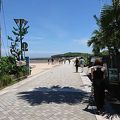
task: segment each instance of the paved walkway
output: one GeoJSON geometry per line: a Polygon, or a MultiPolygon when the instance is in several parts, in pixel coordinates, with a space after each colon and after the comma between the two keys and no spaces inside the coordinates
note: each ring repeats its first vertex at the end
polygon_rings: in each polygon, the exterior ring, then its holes
{"type": "Polygon", "coordinates": [[[77,73],[75,73],[75,69],[73,65],[66,64],[64,65],[58,66],[46,71],[22,81],[16,84],[6,88],[0,91],[0,120],[96,120],[96,117],[94,113],[94,111],[90,106],[90,109],[86,110],[85,109],[88,103],[88,92],[90,91],[87,91],[89,87],[88,82],[83,84],[82,79],[86,79],[83,74],[77,73]]]}

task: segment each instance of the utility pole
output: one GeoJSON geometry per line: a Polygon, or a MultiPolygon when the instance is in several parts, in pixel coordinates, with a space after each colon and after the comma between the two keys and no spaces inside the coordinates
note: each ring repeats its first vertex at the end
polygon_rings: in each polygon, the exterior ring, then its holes
{"type": "MultiPolygon", "coordinates": [[[[0,22],[0,59],[1,57],[1,47],[2,43],[1,38],[1,19],[0,22]]],[[[1,12],[2,0],[0,0],[0,16],[1,16],[1,12]]],[[[0,18],[1,18],[2,17],[0,17],[0,18]]]]}
{"type": "Polygon", "coordinates": [[[24,21],[24,19],[19,19],[19,23],[20,33],[20,37],[21,49],[21,60],[23,60],[23,54],[22,43],[22,39],[23,39],[21,35],[22,29],[22,25],[24,21]]]}

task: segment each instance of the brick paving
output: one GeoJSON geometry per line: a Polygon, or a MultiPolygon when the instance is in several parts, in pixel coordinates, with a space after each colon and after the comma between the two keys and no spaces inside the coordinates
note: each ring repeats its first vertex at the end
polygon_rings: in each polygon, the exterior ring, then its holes
{"type": "Polygon", "coordinates": [[[80,73],[75,73],[75,69],[73,65],[74,64],[64,64],[66,65],[62,65],[58,66],[46,71],[32,77],[26,79],[14,85],[8,87],[0,91],[0,120],[96,120],[96,118],[93,110],[91,108],[91,111],[86,111],[85,109],[88,103],[86,102],[88,99],[88,94],[86,91],[80,76],[80,73]]]}

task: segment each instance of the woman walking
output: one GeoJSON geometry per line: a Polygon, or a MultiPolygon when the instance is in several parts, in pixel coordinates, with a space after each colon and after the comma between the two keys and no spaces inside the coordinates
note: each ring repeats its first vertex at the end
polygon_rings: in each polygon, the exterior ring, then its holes
{"type": "Polygon", "coordinates": [[[76,58],[75,62],[76,72],[78,72],[79,62],[78,58],[76,58]]]}
{"type": "Polygon", "coordinates": [[[102,111],[104,104],[105,90],[105,80],[104,82],[105,78],[105,73],[106,69],[107,68],[103,67],[102,61],[100,59],[96,59],[95,62],[94,66],[91,68],[91,73],[93,81],[94,95],[94,97],[97,109],[97,113],[100,114],[102,111]]]}

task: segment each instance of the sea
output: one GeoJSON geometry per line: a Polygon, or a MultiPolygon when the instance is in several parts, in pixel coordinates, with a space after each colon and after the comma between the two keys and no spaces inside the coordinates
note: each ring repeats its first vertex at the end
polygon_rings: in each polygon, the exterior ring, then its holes
{"type": "Polygon", "coordinates": [[[30,59],[30,63],[47,63],[49,58],[32,58],[34,59],[30,59]]]}

